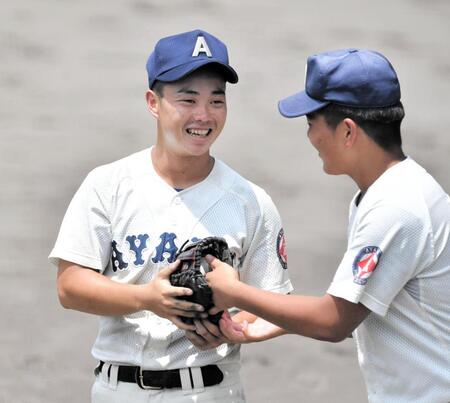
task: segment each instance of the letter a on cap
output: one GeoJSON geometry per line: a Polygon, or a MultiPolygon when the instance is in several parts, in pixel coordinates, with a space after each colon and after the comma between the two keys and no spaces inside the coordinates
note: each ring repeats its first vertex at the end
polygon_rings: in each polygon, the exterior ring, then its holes
{"type": "Polygon", "coordinates": [[[201,52],[205,53],[208,57],[213,57],[204,37],[202,36],[198,36],[197,39],[194,50],[192,54],[192,57],[197,57],[201,52]]]}

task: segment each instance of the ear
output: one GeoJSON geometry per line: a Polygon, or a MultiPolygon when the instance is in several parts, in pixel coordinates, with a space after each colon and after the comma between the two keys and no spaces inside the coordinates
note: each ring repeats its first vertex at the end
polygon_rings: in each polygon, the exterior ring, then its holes
{"type": "Polygon", "coordinates": [[[160,98],[154,91],[150,90],[149,89],[146,93],[146,97],[147,107],[150,112],[155,118],[159,118],[159,112],[160,98]]]}
{"type": "Polygon", "coordinates": [[[344,139],[344,147],[349,148],[351,148],[354,144],[357,139],[358,135],[358,127],[356,123],[351,119],[349,118],[345,118],[341,123],[340,125],[342,125],[341,130],[343,131],[344,139]]]}

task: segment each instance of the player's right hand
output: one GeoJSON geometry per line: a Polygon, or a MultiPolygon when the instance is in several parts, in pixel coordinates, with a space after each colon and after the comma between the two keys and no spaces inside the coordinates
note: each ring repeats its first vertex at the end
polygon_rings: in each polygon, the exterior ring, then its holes
{"type": "Polygon", "coordinates": [[[170,274],[175,271],[179,263],[178,260],[159,272],[150,283],[141,286],[140,299],[144,309],[152,311],[159,316],[167,319],[173,322],[179,328],[185,330],[196,330],[195,325],[190,325],[181,321],[179,317],[182,316],[193,318],[204,318],[208,316],[201,305],[191,302],[179,299],[178,297],[191,295],[193,291],[188,288],[180,287],[175,287],[171,285],[169,280],[170,274]]]}
{"type": "Polygon", "coordinates": [[[226,338],[224,338],[218,326],[215,325],[211,322],[206,319],[202,320],[195,319],[194,323],[196,330],[194,331],[186,331],[185,334],[186,338],[196,347],[201,350],[206,350],[213,349],[224,343],[229,342],[226,338]]]}
{"type": "Polygon", "coordinates": [[[239,276],[236,270],[225,262],[223,262],[211,255],[207,255],[205,258],[209,265],[212,271],[206,273],[205,277],[213,292],[213,297],[215,308],[214,313],[234,306],[234,302],[231,294],[235,289],[237,284],[239,284],[239,276]]]}

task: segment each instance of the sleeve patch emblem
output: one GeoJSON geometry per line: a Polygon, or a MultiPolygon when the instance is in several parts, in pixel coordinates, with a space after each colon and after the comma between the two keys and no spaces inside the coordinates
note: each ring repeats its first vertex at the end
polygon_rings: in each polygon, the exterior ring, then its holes
{"type": "Polygon", "coordinates": [[[368,279],[377,266],[377,265],[382,254],[382,252],[380,248],[376,246],[368,246],[361,249],[361,250],[357,255],[354,261],[353,266],[353,271],[354,283],[361,285],[365,285],[368,279]]]}
{"type": "Polygon", "coordinates": [[[277,253],[280,263],[283,268],[283,269],[287,269],[287,261],[286,244],[283,227],[279,232],[277,238],[277,253]]]}

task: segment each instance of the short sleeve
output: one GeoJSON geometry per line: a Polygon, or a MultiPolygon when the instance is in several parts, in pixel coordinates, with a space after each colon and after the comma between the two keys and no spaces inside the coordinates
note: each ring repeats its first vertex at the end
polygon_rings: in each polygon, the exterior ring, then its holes
{"type": "Polygon", "coordinates": [[[293,289],[288,276],[286,246],[285,237],[280,216],[274,204],[269,196],[265,192],[259,197],[260,213],[260,218],[248,250],[244,257],[240,271],[240,280],[248,284],[263,289],[283,293],[288,293],[293,289]]]}
{"type": "Polygon", "coordinates": [[[430,232],[425,222],[411,213],[394,206],[378,206],[367,212],[360,218],[351,232],[348,248],[339,266],[332,283],[327,292],[332,295],[357,303],[361,303],[377,314],[384,316],[395,297],[408,281],[420,272],[432,259],[432,248],[430,232]]]}
{"type": "Polygon", "coordinates": [[[83,182],[71,201],[63,219],[55,245],[49,256],[49,261],[57,266],[60,259],[68,261],[103,272],[107,265],[111,254],[111,246],[112,238],[110,221],[108,211],[108,192],[107,185],[100,175],[98,169],[91,172],[83,182]]]}

